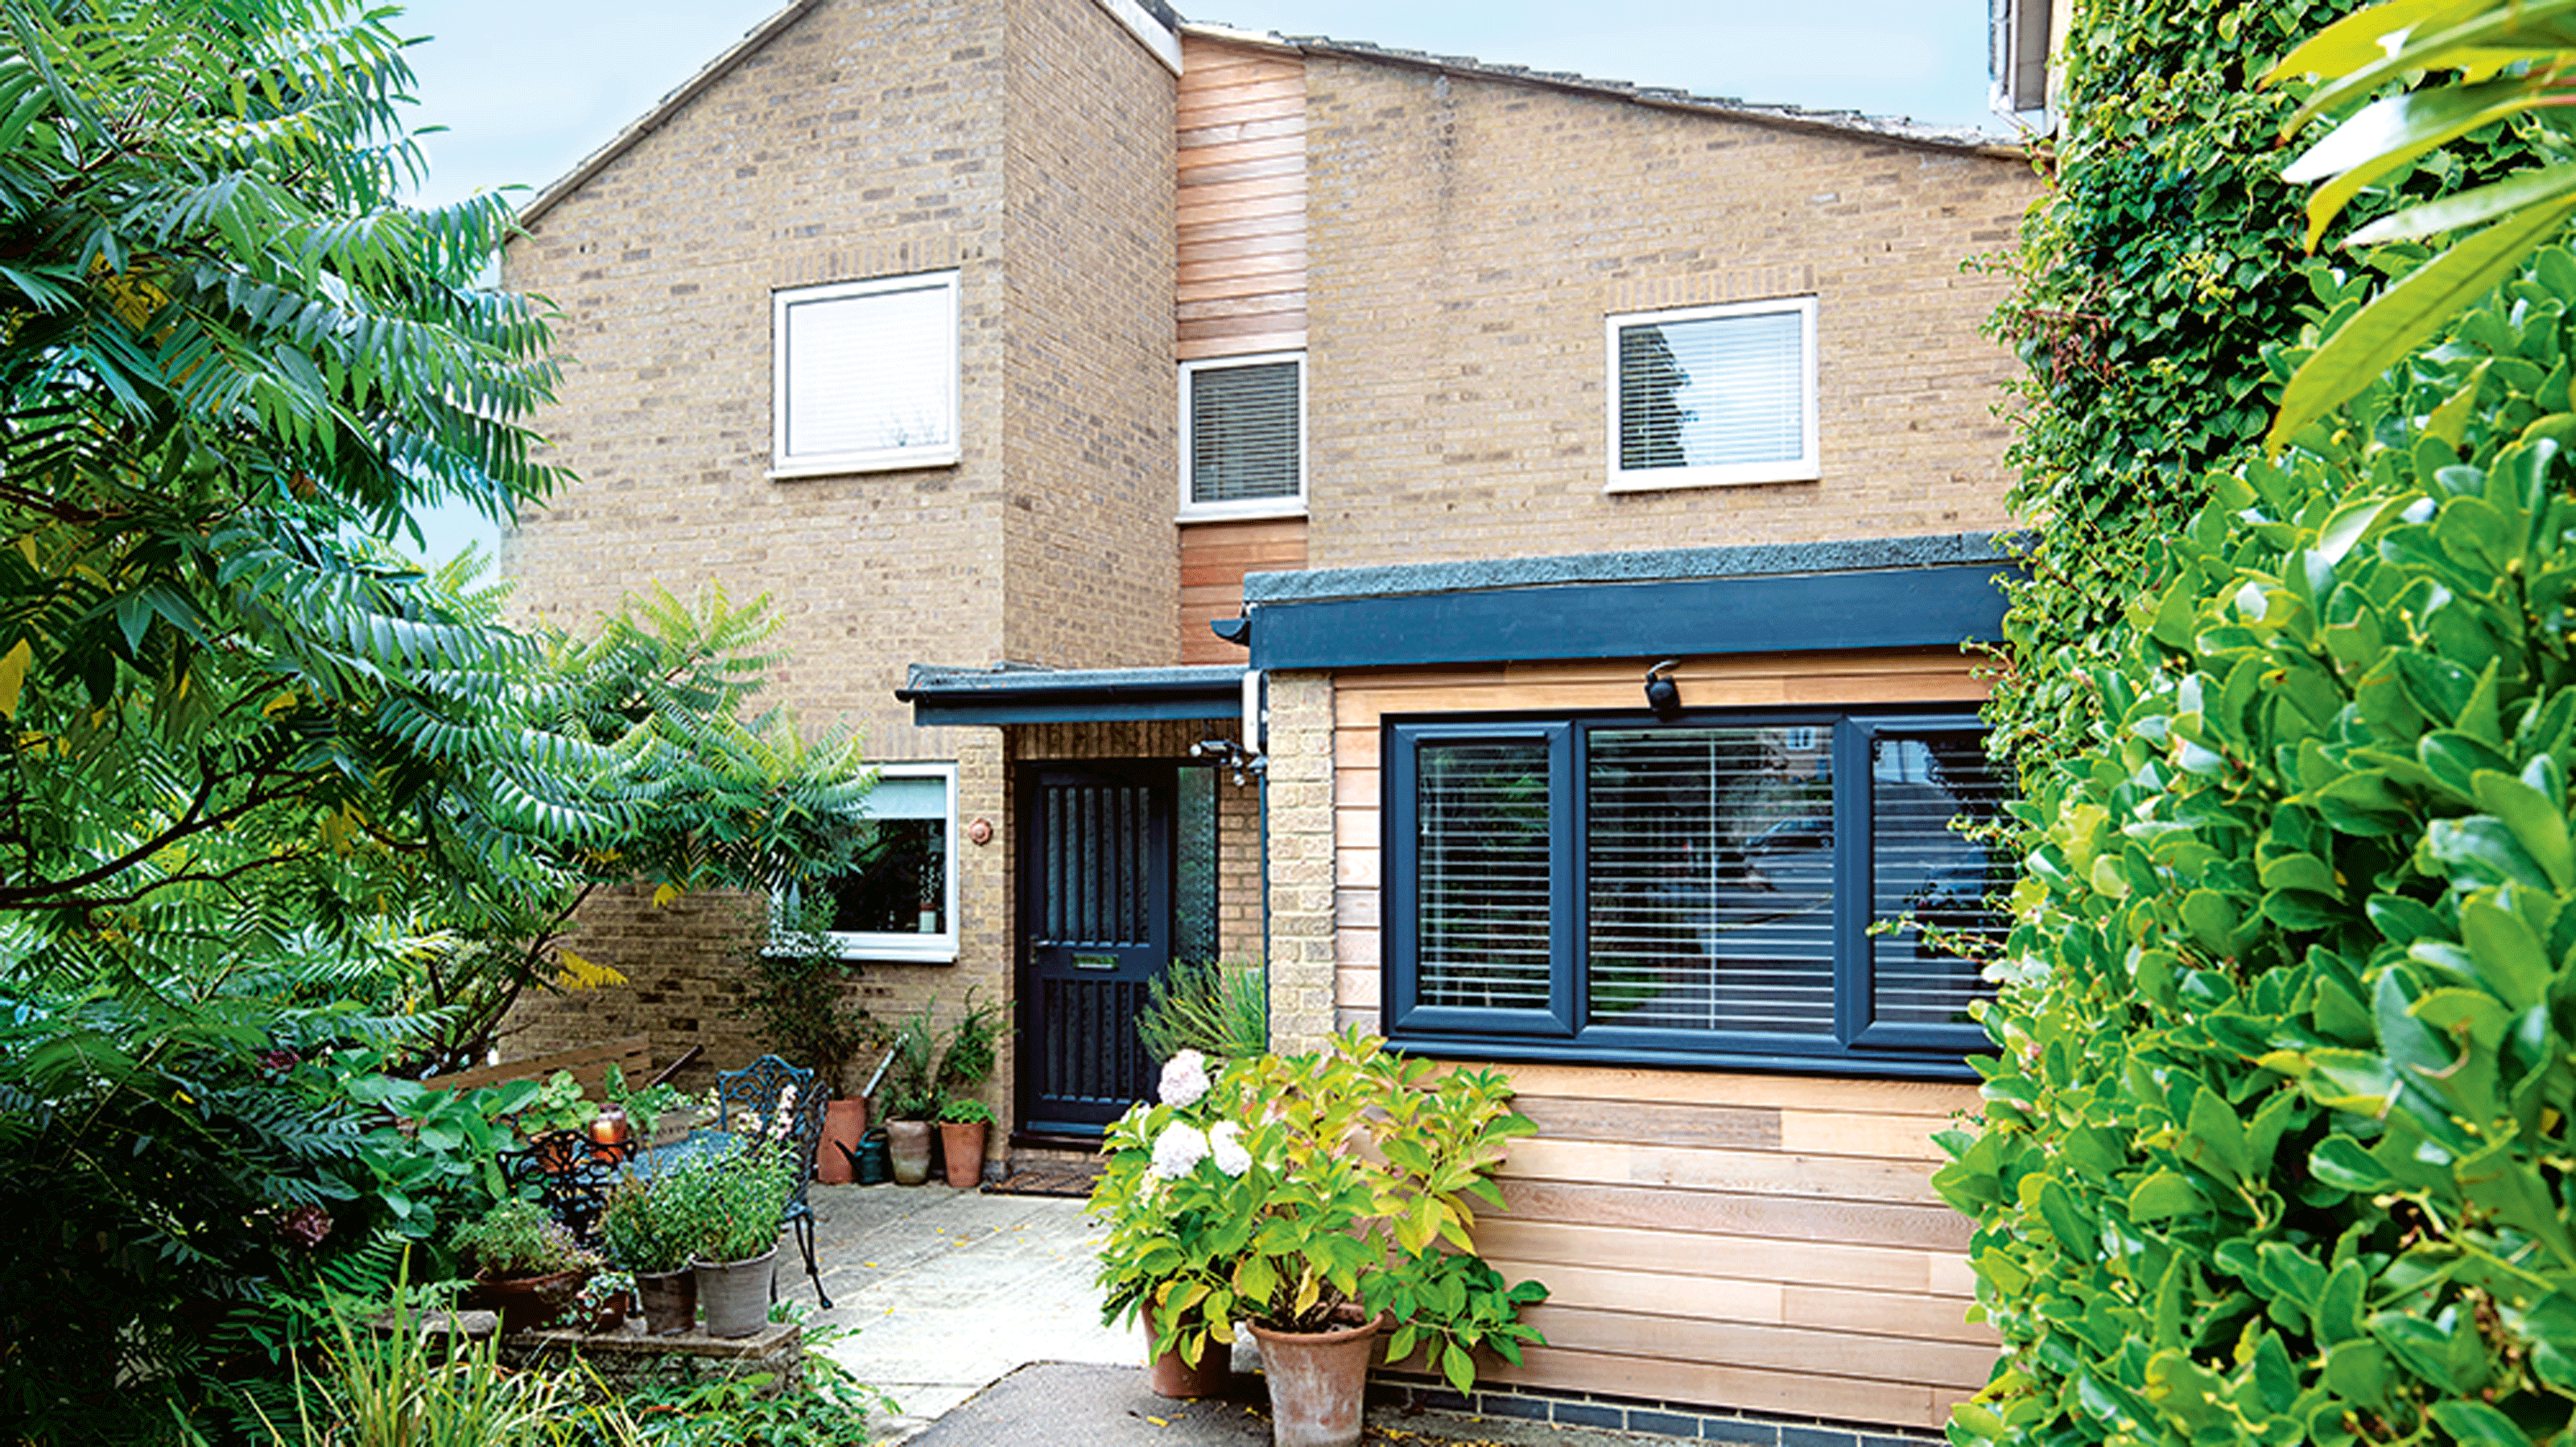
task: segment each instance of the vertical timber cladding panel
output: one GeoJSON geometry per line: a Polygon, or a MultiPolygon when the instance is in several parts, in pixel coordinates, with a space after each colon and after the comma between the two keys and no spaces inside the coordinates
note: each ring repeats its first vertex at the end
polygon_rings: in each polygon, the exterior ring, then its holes
{"type": "Polygon", "coordinates": [[[1213,621],[1241,616],[1243,579],[1248,572],[1301,571],[1306,565],[1306,523],[1303,517],[1226,522],[1188,523],[1180,526],[1180,661],[1185,665],[1242,664],[1246,657],[1243,647],[1215,636],[1210,627],[1213,621]]]}
{"type": "MultiPolygon", "coordinates": [[[[1964,1260],[1968,1226],[1930,1192],[1931,1133],[1977,1102],[1973,1086],[1511,1064],[1521,1109],[1541,1126],[1538,1138],[1517,1144],[1504,1174],[1507,1209],[1479,1221],[1479,1248],[1509,1274],[1547,1282],[1553,1297],[1532,1315],[1551,1342],[1496,1378],[1561,1389],[1930,1428],[1985,1382],[1996,1339],[1963,1319],[1974,1293],[1964,1260]]],[[[1646,660],[1349,672],[1334,678],[1330,701],[1334,991],[1340,1023],[1375,1026],[1380,996],[1381,725],[1385,716],[1637,709],[1646,660]]],[[[1697,707],[1980,702],[1987,690],[1955,650],[1695,659],[1676,673],[1684,698],[1697,707]]]]}
{"type": "Polygon", "coordinates": [[[1306,346],[1306,136],[1304,63],[1296,52],[1185,34],[1176,119],[1178,262],[1175,316],[1181,360],[1299,349],[1306,346]]]}

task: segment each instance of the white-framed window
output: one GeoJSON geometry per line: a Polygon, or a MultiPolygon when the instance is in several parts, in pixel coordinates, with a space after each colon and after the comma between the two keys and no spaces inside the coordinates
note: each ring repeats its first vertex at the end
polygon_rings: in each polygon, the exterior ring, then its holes
{"type": "Polygon", "coordinates": [[[1611,316],[1607,320],[1608,491],[1808,480],[1820,477],[1816,398],[1816,299],[1810,296],[1611,316]]]}
{"type": "Polygon", "coordinates": [[[777,290],[773,295],[773,478],[949,465],[958,459],[958,274],[953,271],[777,290]]]}
{"type": "Polygon", "coordinates": [[[878,780],[865,799],[866,833],[852,870],[825,884],[833,904],[829,934],[845,957],[933,963],[954,962],[958,953],[957,872],[955,868],[957,769],[953,763],[889,763],[878,766],[878,780]]]}
{"type": "Polygon", "coordinates": [[[1304,354],[1291,351],[1182,363],[1180,385],[1181,518],[1185,520],[1251,517],[1303,516],[1305,508],[1304,354]]]}

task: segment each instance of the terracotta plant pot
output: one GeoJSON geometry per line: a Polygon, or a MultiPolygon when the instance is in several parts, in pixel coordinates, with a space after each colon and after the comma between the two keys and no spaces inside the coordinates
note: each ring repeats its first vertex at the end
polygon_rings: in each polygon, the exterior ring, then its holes
{"type": "Polygon", "coordinates": [[[697,1301],[696,1280],[693,1268],[674,1272],[636,1275],[637,1291],[646,1332],[650,1335],[670,1335],[688,1332],[695,1324],[697,1301]]]}
{"type": "Polygon", "coordinates": [[[942,1121],[939,1126],[947,1183],[953,1188],[966,1189],[981,1185],[988,1123],[980,1121],[960,1123],[942,1121]]]}
{"type": "Polygon", "coordinates": [[[932,1129],[930,1122],[894,1120],[886,1123],[891,1168],[895,1182],[902,1185],[921,1185],[927,1180],[930,1168],[932,1129]]]}
{"type": "Polygon", "coordinates": [[[608,1335],[621,1333],[634,1306],[632,1292],[620,1291],[609,1295],[594,1308],[587,1317],[567,1323],[570,1328],[590,1335],[608,1335]]]}
{"type": "Polygon", "coordinates": [[[1379,1323],[1373,1322],[1324,1333],[1281,1333],[1255,1325],[1250,1328],[1258,1343],[1272,1411],[1274,1447],[1355,1447],[1361,1438],[1363,1398],[1367,1374],[1374,1354],[1379,1323]]]}
{"type": "Polygon", "coordinates": [[[826,1102],[822,1135],[816,1158],[816,1179],[823,1184],[849,1184],[853,1178],[853,1156],[867,1128],[868,1107],[865,1098],[836,1098],[826,1102]]]}
{"type": "Polygon", "coordinates": [[[1225,1395],[1231,1389],[1233,1378],[1230,1346],[1210,1339],[1204,1345],[1199,1365],[1189,1366],[1176,1349],[1152,1356],[1149,1365],[1149,1386],[1157,1396],[1174,1399],[1195,1399],[1225,1395]]]}
{"type": "Polygon", "coordinates": [[[776,1246],[759,1256],[733,1262],[694,1261],[698,1300],[705,1310],[704,1332],[711,1337],[730,1338],[754,1335],[766,1322],[773,1288],[776,1246]]]}
{"type": "Polygon", "coordinates": [[[505,1334],[533,1330],[549,1324],[578,1293],[588,1273],[582,1270],[570,1270],[534,1277],[481,1278],[460,1297],[460,1307],[496,1311],[500,1318],[500,1330],[505,1334]]]}

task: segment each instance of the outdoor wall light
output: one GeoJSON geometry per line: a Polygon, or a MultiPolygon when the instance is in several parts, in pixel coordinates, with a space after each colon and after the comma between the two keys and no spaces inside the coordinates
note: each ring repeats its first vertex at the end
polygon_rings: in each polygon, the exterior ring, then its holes
{"type": "Polygon", "coordinates": [[[1655,665],[1649,670],[1644,683],[1645,697],[1650,708],[1658,719],[1669,722],[1680,718],[1683,707],[1677,683],[1670,675],[1670,671],[1678,666],[1679,660],[1666,660],[1655,665]]]}

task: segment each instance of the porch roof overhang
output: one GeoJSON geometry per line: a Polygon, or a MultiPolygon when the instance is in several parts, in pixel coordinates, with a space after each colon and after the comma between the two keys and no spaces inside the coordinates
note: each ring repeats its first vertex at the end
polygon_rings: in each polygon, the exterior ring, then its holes
{"type": "Polygon", "coordinates": [[[2006,600],[2000,582],[2017,570],[1999,535],[1982,533],[1769,546],[1670,550],[1260,574],[1245,578],[1245,615],[1216,624],[1219,635],[1249,647],[1251,667],[1262,672],[1529,660],[1677,656],[1948,646],[1999,639],[2006,600]]]}
{"type": "Polygon", "coordinates": [[[895,698],[913,705],[915,724],[927,726],[1228,719],[1241,715],[1244,668],[1240,665],[1113,669],[1057,669],[1012,663],[977,669],[914,664],[895,698]]]}

